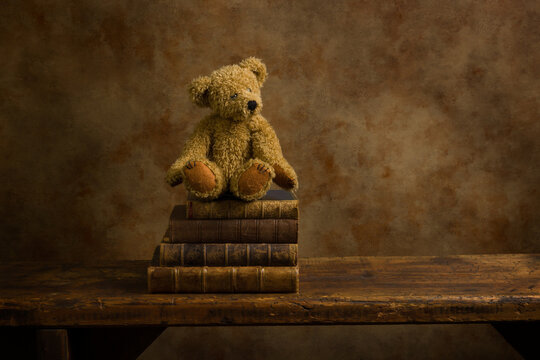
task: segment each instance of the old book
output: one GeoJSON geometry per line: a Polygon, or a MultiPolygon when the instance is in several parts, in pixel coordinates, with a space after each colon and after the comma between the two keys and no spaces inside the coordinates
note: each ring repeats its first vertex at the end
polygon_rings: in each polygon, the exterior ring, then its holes
{"type": "Polygon", "coordinates": [[[195,244],[191,243],[171,244],[162,243],[160,246],[160,258],[159,265],[164,266],[297,266],[297,244],[236,244],[232,243],[220,244],[195,244]]]}
{"type": "Polygon", "coordinates": [[[298,237],[298,220],[290,219],[198,219],[190,220],[185,218],[186,216],[183,206],[179,205],[174,208],[170,218],[168,233],[163,237],[163,242],[170,243],[297,243],[298,237]]]}
{"type": "Polygon", "coordinates": [[[188,197],[186,209],[188,219],[246,219],[250,218],[257,219],[298,219],[299,214],[298,207],[298,199],[293,193],[283,190],[270,190],[262,199],[250,202],[239,200],[230,196],[226,196],[217,200],[209,202],[195,199],[191,194],[188,197]]]}
{"type": "Polygon", "coordinates": [[[148,267],[148,290],[152,293],[258,293],[281,292],[298,292],[299,276],[298,267],[259,267],[255,266],[237,267],[152,267],[148,267]]]}

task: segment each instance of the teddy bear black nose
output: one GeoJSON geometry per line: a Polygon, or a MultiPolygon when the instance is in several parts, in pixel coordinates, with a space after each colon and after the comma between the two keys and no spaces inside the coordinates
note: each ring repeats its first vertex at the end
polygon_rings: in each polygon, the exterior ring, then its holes
{"type": "Polygon", "coordinates": [[[254,111],[257,107],[257,102],[252,100],[250,101],[248,101],[247,106],[250,111],[254,111]]]}

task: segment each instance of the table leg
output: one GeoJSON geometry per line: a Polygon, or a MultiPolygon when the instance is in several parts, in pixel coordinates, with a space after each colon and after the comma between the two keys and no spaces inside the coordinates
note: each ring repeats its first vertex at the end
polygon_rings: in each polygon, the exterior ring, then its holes
{"type": "Polygon", "coordinates": [[[538,345],[538,341],[540,336],[540,322],[503,322],[499,323],[492,323],[493,327],[499,332],[510,345],[526,359],[540,359],[540,349],[538,345]]]}
{"type": "Polygon", "coordinates": [[[70,360],[70,351],[68,337],[68,333],[66,329],[38,329],[36,341],[37,345],[37,354],[39,359],[44,360],[54,359],[63,360],[70,360]]]}
{"type": "Polygon", "coordinates": [[[102,360],[111,359],[117,360],[122,359],[136,359],[167,327],[109,327],[107,328],[77,328],[69,329],[69,336],[72,358],[76,360],[87,359],[98,359],[102,360]]]}

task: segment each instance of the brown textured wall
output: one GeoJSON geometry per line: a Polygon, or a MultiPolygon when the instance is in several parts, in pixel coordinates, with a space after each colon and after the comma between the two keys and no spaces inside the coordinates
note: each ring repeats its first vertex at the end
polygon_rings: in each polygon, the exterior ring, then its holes
{"type": "Polygon", "coordinates": [[[257,1],[58,1],[5,1],[0,8],[0,161],[2,165],[0,197],[0,260],[27,259],[58,260],[148,258],[163,232],[172,206],[186,198],[182,189],[169,189],[163,181],[165,171],[204,112],[189,103],[185,88],[191,78],[251,55],[264,59],[271,74],[263,90],[264,114],[275,127],[286,155],[299,174],[302,213],[300,256],[361,255],[409,255],[540,251],[540,166],[540,66],[540,2],[534,1],[257,1]]]}

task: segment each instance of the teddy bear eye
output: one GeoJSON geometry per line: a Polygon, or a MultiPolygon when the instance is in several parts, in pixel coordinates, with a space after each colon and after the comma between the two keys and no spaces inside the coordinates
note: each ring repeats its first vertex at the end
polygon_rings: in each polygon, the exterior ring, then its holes
{"type": "Polygon", "coordinates": [[[250,92],[252,92],[252,90],[250,88],[246,89],[250,92]]]}
{"type": "Polygon", "coordinates": [[[230,99],[234,99],[237,98],[238,94],[236,93],[230,97],[232,98],[230,99]]]}

